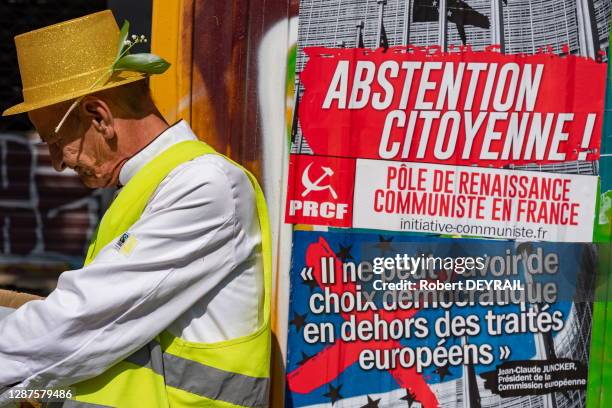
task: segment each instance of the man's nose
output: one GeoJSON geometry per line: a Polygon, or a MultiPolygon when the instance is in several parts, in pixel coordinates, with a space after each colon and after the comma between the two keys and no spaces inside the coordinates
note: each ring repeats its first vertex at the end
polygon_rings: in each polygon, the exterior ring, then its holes
{"type": "Polygon", "coordinates": [[[66,165],[64,161],[63,160],[63,155],[61,150],[56,144],[52,144],[48,146],[52,163],[53,166],[55,170],[59,172],[63,171],[66,167],[66,165]]]}

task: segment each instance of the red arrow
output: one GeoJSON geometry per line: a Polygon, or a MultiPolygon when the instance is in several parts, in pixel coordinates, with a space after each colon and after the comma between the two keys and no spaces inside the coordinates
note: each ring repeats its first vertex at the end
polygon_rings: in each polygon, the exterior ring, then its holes
{"type": "MultiPolygon", "coordinates": [[[[323,350],[287,375],[288,386],[291,391],[303,394],[311,392],[315,389],[332,381],[358,360],[361,352],[366,349],[373,350],[381,350],[399,348],[404,347],[396,340],[382,341],[365,341],[347,342],[339,340],[323,350]]],[[[356,284],[352,282],[342,282],[342,264],[325,240],[321,237],[318,242],[310,245],[306,252],[306,264],[314,270],[313,275],[321,288],[327,287],[331,292],[339,295],[348,291],[356,293],[356,284]],[[322,284],[321,258],[334,258],[336,275],[336,284],[322,284]]],[[[411,391],[424,408],[438,408],[438,400],[422,376],[414,367],[408,368],[399,366],[389,371],[400,387],[411,391]]],[[[418,309],[410,309],[391,312],[385,310],[342,313],[344,320],[348,319],[350,315],[354,315],[357,321],[372,320],[375,313],[388,322],[394,319],[404,319],[412,317],[417,313],[418,309]]]]}

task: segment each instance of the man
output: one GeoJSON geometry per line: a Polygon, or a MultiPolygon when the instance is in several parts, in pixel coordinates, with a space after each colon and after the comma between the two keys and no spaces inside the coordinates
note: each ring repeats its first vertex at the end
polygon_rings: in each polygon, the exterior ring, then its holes
{"type": "MultiPolygon", "coordinates": [[[[119,59],[125,54],[124,37],[109,10],[21,35],[16,40],[25,101],[3,114],[26,112],[49,149],[55,170],[73,169],[87,186],[94,188],[120,186],[119,193],[105,214],[91,242],[84,267],[61,274],[57,287],[46,299],[29,302],[0,321],[0,394],[0,405],[10,402],[15,390],[71,386],[68,406],[160,407],[175,406],[267,406],[270,351],[270,242],[266,208],[261,191],[252,175],[200,142],[184,121],[168,127],[148,93],[147,69],[128,63],[130,69],[117,70],[119,59]]],[[[151,55],[142,57],[149,62],[157,58],[151,55]]]]}

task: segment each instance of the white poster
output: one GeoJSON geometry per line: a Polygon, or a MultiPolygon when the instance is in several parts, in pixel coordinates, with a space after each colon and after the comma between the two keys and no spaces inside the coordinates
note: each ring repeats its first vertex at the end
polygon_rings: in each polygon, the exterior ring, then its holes
{"type": "Polygon", "coordinates": [[[453,166],[419,163],[401,163],[389,161],[358,159],[356,165],[352,227],[396,231],[409,231],[442,234],[453,236],[475,236],[524,240],[567,242],[590,242],[592,238],[597,176],[591,176],[453,166]]]}

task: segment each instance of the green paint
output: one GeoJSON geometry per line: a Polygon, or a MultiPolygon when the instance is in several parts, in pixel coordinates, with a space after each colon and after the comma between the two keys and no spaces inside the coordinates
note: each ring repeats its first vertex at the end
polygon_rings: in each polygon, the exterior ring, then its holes
{"type": "MultiPolygon", "coordinates": [[[[606,192],[598,195],[594,234],[594,242],[598,242],[598,250],[599,254],[595,295],[595,299],[593,303],[593,314],[588,379],[587,388],[587,408],[606,408],[612,406],[612,396],[606,394],[612,385],[612,351],[609,344],[612,333],[612,286],[609,284],[612,270],[612,204],[612,157],[606,156],[601,158],[599,163],[600,175],[600,183],[599,188],[606,192]]],[[[602,138],[601,154],[612,154],[612,65],[608,61],[608,74],[606,84],[606,97],[602,138]]],[[[609,37],[612,44],[612,29],[609,37]]],[[[610,49],[608,55],[610,60],[610,49]]]]}
{"type": "MultiPolygon", "coordinates": [[[[287,99],[291,96],[295,95],[296,62],[297,58],[297,44],[293,44],[288,51],[287,61],[286,82],[286,93],[287,99]]],[[[291,141],[291,135],[293,120],[289,120],[288,117],[286,121],[287,142],[290,147],[291,141]]],[[[292,117],[297,114],[295,111],[292,111],[292,117]]],[[[296,109],[294,105],[293,110],[296,109]]]]}

